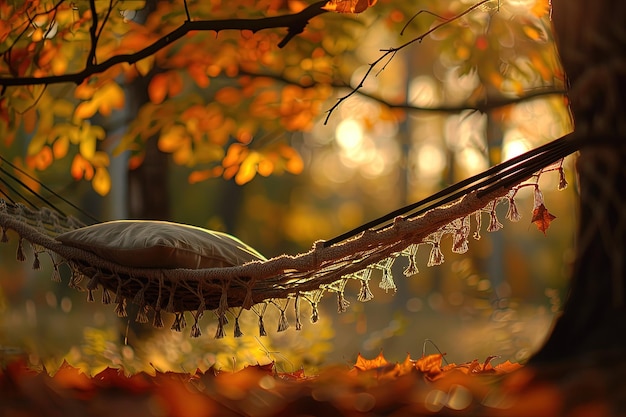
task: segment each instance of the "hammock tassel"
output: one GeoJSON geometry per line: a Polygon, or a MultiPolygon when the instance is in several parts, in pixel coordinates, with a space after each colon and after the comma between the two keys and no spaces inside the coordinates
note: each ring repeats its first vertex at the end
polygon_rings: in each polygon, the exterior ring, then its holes
{"type": "Polygon", "coordinates": [[[105,288],[103,288],[102,291],[102,297],[101,302],[106,305],[111,303],[111,295],[109,290],[105,288]]]}
{"type": "Polygon", "coordinates": [[[136,322],[141,324],[148,323],[148,315],[147,317],[148,306],[146,305],[140,305],[139,308],[137,315],[135,319],[136,322]]]}
{"type": "Polygon", "coordinates": [[[495,232],[503,228],[503,224],[498,220],[497,215],[495,208],[495,204],[494,203],[494,208],[491,210],[490,215],[490,221],[489,225],[487,229],[488,232],[495,232]]]}
{"type": "Polygon", "coordinates": [[[407,256],[408,260],[408,266],[403,270],[403,274],[407,277],[410,277],[419,273],[419,270],[417,264],[417,257],[418,245],[414,244],[408,247],[403,253],[407,256]]]}
{"type": "Polygon", "coordinates": [[[127,317],[126,303],[126,299],[122,298],[121,301],[118,302],[116,306],[115,311],[118,317],[123,318],[123,317],[127,317]]]}
{"type": "Polygon", "coordinates": [[[286,317],[285,310],[281,310],[280,312],[280,316],[278,325],[277,332],[281,332],[286,330],[289,328],[289,324],[286,317]]]}
{"type": "Polygon", "coordinates": [[[155,312],[153,320],[153,327],[158,328],[163,328],[164,324],[162,319],[161,308],[157,306],[155,310],[155,312]]]}
{"type": "Polygon", "coordinates": [[[440,248],[440,242],[438,241],[434,241],[436,242],[432,242],[433,247],[432,247],[427,265],[429,267],[436,266],[442,264],[444,261],[444,256],[440,248]]]}
{"type": "Polygon", "coordinates": [[[361,282],[361,287],[359,293],[357,297],[357,300],[361,302],[366,302],[374,298],[373,294],[370,289],[369,284],[369,279],[363,279],[359,282],[361,282]]]}
{"type": "Polygon", "coordinates": [[[267,332],[266,332],[262,315],[259,315],[259,319],[258,323],[259,327],[259,336],[264,337],[262,336],[267,336],[267,332]]]}
{"type": "Polygon", "coordinates": [[[302,329],[301,319],[300,304],[300,295],[298,294],[297,293],[294,304],[295,316],[296,323],[295,325],[295,329],[299,331],[300,330],[302,329]]]}
{"type": "Polygon", "coordinates": [[[196,338],[201,336],[201,331],[196,320],[192,326],[192,329],[190,335],[192,338],[196,338]]]}
{"type": "Polygon", "coordinates": [[[186,327],[186,322],[185,317],[183,312],[176,312],[175,315],[175,319],[171,327],[171,330],[175,331],[180,332],[186,327]]]}
{"type": "Polygon", "coordinates": [[[34,254],[34,256],[32,268],[34,270],[39,270],[41,266],[40,263],[39,257],[39,253],[35,251],[34,254]]]}
{"type": "Polygon", "coordinates": [[[506,214],[506,218],[512,222],[517,222],[521,219],[521,215],[518,210],[517,206],[514,199],[514,196],[509,196],[511,197],[507,197],[508,201],[508,209],[506,214]]]}
{"type": "Polygon", "coordinates": [[[202,313],[197,311],[196,312],[193,316],[194,316],[194,323],[192,326],[191,332],[190,336],[194,338],[201,336],[201,331],[198,322],[202,315],[202,313]]]}
{"type": "MultiPolygon", "coordinates": [[[[243,336],[243,334],[240,327],[239,319],[239,315],[235,317],[234,332],[234,337],[237,338],[243,336]]],[[[241,314],[241,309],[240,312],[241,314]]]]}
{"type": "Polygon", "coordinates": [[[315,323],[319,320],[319,316],[318,307],[317,303],[312,303],[312,311],[310,321],[311,319],[311,323],[315,323]]]}
{"type": "Polygon", "coordinates": [[[220,313],[218,317],[218,325],[216,330],[215,339],[221,339],[225,337],[226,335],[224,327],[225,323],[227,320],[224,313],[220,313]]]}
{"type": "MultiPolygon", "coordinates": [[[[452,252],[459,254],[465,254],[469,249],[469,241],[468,241],[470,229],[470,217],[466,217],[459,221],[461,222],[460,226],[454,231],[453,239],[452,252]]],[[[455,224],[459,224],[456,221],[455,224]]]]}
{"type": "Polygon", "coordinates": [[[390,267],[387,267],[383,269],[382,279],[380,283],[379,282],[379,287],[387,292],[387,291],[392,290],[395,292],[397,288],[393,279],[393,275],[390,267]]]}
{"type": "Polygon", "coordinates": [[[338,293],[337,291],[337,297],[338,313],[341,313],[346,312],[347,308],[351,305],[349,301],[345,299],[344,293],[343,291],[339,291],[338,293]]]}
{"type": "Polygon", "coordinates": [[[21,262],[24,262],[26,259],[23,248],[23,240],[20,236],[18,243],[17,251],[16,255],[16,259],[21,262]]]}
{"type": "Polygon", "coordinates": [[[0,242],[5,243],[9,241],[9,239],[5,228],[3,226],[2,229],[2,237],[0,238],[0,242]]]}

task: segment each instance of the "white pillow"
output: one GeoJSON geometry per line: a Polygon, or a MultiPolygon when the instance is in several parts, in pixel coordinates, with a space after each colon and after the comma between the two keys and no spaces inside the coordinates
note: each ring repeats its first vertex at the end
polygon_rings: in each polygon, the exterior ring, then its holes
{"type": "Polygon", "coordinates": [[[267,260],[260,253],[231,235],[187,225],[161,221],[121,220],[97,224],[77,229],[59,235],[55,238],[65,245],[90,251],[105,259],[127,267],[152,268],[178,268],[195,269],[234,266],[257,260],[267,260]]]}

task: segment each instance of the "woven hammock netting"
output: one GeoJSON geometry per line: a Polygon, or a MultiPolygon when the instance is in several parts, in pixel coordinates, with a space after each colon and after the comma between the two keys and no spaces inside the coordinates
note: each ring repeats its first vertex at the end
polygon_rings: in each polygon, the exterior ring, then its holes
{"type": "Polygon", "coordinates": [[[55,236],[84,226],[81,222],[52,208],[29,206],[8,198],[0,200],[0,214],[1,240],[6,243],[11,235],[18,235],[17,259],[24,262],[27,258],[26,243],[32,248],[32,268],[40,269],[40,256],[49,254],[53,267],[52,280],[61,281],[60,267],[67,265],[71,272],[68,286],[87,291],[88,300],[93,301],[95,292],[99,291],[103,304],[115,303],[118,316],[125,317],[127,304],[132,302],[140,306],[136,321],[163,327],[162,312],[174,314],[172,330],[181,331],[186,325],[187,318],[192,317],[191,336],[196,337],[201,334],[199,319],[208,312],[213,312],[217,325],[216,338],[228,335],[241,336],[239,319],[243,311],[251,311],[257,315],[260,335],[266,335],[264,315],[268,308],[276,308],[279,312],[277,331],[289,328],[288,309],[298,331],[302,327],[301,304],[305,302],[311,305],[311,321],[316,322],[319,316],[318,303],[325,294],[332,293],[336,296],[339,311],[345,311],[350,305],[344,293],[348,281],[357,280],[360,286],[356,298],[363,303],[374,297],[371,290],[372,281],[385,291],[396,291],[392,267],[397,258],[409,258],[404,273],[408,278],[418,273],[417,251],[429,251],[427,266],[440,265],[444,260],[440,245],[445,234],[452,237],[452,252],[462,254],[468,250],[471,239],[479,239],[483,231],[493,232],[503,227],[495,209],[502,204],[507,206],[506,218],[516,222],[520,216],[515,203],[516,192],[523,186],[535,186],[535,205],[542,196],[537,186],[539,177],[550,170],[561,174],[560,186],[564,185],[562,158],[578,150],[577,141],[565,136],[445,189],[422,201],[400,209],[331,240],[315,242],[308,252],[295,255],[282,255],[263,261],[255,261],[230,267],[199,269],[170,269],[129,267],[106,260],[89,250],[63,245],[55,236]]]}

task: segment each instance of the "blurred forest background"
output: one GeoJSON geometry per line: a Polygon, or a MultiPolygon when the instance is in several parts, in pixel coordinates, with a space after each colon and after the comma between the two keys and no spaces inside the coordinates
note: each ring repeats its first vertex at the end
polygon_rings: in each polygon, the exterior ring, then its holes
{"type": "MultiPolygon", "coordinates": [[[[162,197],[164,219],[230,232],[268,257],[307,251],[315,240],[328,239],[564,134],[572,129],[563,91],[564,83],[551,33],[547,0],[508,0],[488,2],[381,62],[368,76],[361,90],[327,114],[334,104],[357,86],[384,49],[401,45],[477,3],[465,1],[382,1],[359,15],[326,13],[313,19],[303,33],[280,50],[277,45],[284,33],[279,30],[252,32],[197,32],[180,40],[133,78],[128,76],[130,64],[113,77],[126,100],[106,111],[102,102],[76,119],[77,103],[90,103],[65,84],[49,86],[41,100],[70,102],[69,117],[78,126],[101,126],[105,135],[94,134],[94,149],[107,155],[107,165],[86,164],[76,175],[76,155],[82,155],[81,141],[26,127],[28,111],[2,113],[0,153],[100,220],[138,217],[133,171],[142,159],[144,168],[166,173],[166,186],[150,190],[162,197]],[[183,112],[199,105],[214,110],[218,121],[211,131],[230,126],[208,149],[194,140],[192,117],[183,112]],[[203,69],[210,83],[190,70],[190,62],[174,63],[190,51],[185,46],[209,45],[202,51],[218,68],[203,69]],[[233,171],[228,162],[244,147],[259,158],[247,168],[243,158],[233,171]],[[147,122],[170,114],[177,123],[155,127],[147,122]],[[136,133],[155,128],[150,140],[136,133]],[[418,15],[400,34],[410,18],[422,9],[431,12],[418,15]],[[288,107],[281,119],[271,108],[288,107]],[[100,170],[99,183],[85,173],[100,170]],[[150,169],[152,151],[158,155],[150,169]]],[[[192,340],[187,333],[139,326],[117,318],[112,307],[85,301],[85,294],[50,281],[50,262],[37,272],[15,260],[15,239],[0,248],[0,362],[25,353],[31,362],[55,369],[63,359],[93,372],[113,364],[132,371],[150,369],[191,371],[212,366],[227,370],[274,359],[285,372],[304,367],[307,372],[330,363],[352,364],[358,352],[371,358],[382,349],[388,359],[402,360],[408,351],[414,357],[435,348],[425,340],[432,340],[454,363],[499,354],[503,360],[524,361],[542,341],[560,307],[573,246],[576,187],[570,160],[565,165],[569,188],[557,192],[558,175],[541,176],[546,205],[557,217],[545,236],[531,224],[532,190],[521,190],[519,223],[504,222],[504,229],[471,242],[468,254],[454,255],[443,241],[445,264],[427,269],[427,253],[422,253],[417,276],[402,278],[402,262],[396,263],[396,294],[373,288],[374,300],[362,304],[356,300],[357,287],[345,293],[351,307],[338,315],[335,297],[323,298],[319,322],[279,333],[268,327],[268,337],[259,338],[255,314],[243,325],[244,337],[214,340],[215,320],[206,319],[202,337],[192,340]]],[[[181,2],[163,3],[146,15],[141,2],[120,2],[108,20],[116,32],[117,47],[138,28],[163,33],[177,25],[185,12],[181,2]],[[157,30],[154,21],[169,22],[157,30]]],[[[211,11],[189,1],[193,16],[254,16],[299,10],[306,5],[299,2],[251,2],[237,0],[232,8],[211,1],[211,11]]],[[[36,42],[36,26],[27,42],[36,42]]],[[[66,55],[66,69],[75,57],[66,55]]],[[[120,52],[111,46],[103,54],[120,52]]]]}

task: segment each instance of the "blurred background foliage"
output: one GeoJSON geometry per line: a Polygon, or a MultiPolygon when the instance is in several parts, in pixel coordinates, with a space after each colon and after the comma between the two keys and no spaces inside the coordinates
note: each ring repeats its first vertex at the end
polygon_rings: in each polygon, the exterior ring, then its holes
{"type": "MultiPolygon", "coordinates": [[[[400,46],[478,3],[464,0],[407,2],[382,0],[360,15],[325,14],[312,19],[304,32],[279,50],[284,31],[236,32],[195,32],[135,65],[119,65],[80,84],[6,88],[0,99],[1,155],[102,220],[128,217],[132,210],[127,176],[145,160],[149,141],[154,141],[167,162],[159,167],[168,175],[161,191],[168,196],[168,219],[232,233],[267,256],[307,251],[315,240],[332,237],[566,133],[572,129],[566,102],[561,94],[565,84],[551,32],[548,0],[492,0],[398,51],[372,70],[359,93],[332,107],[362,81],[369,68],[388,48],[400,46]]],[[[0,362],[21,354],[54,370],[63,359],[91,371],[118,364],[129,370],[233,369],[274,359],[285,372],[304,367],[307,372],[327,363],[352,363],[358,352],[370,357],[383,349],[387,358],[403,359],[407,351],[418,357],[429,338],[456,363],[491,355],[522,362],[537,348],[559,308],[572,254],[576,189],[571,160],[565,164],[570,187],[557,193],[558,178],[549,174],[541,178],[547,207],[557,217],[546,237],[531,226],[532,196],[530,190],[520,191],[521,221],[471,243],[469,253],[456,256],[443,246],[446,263],[430,269],[424,253],[416,276],[397,280],[396,294],[374,289],[375,298],[366,304],[356,301],[357,287],[346,290],[351,306],[339,315],[334,297],[323,299],[320,322],[277,334],[268,323],[268,337],[259,338],[254,313],[243,324],[244,337],[214,340],[215,324],[207,317],[202,337],[140,327],[117,318],[110,307],[84,302],[85,295],[48,280],[48,270],[36,271],[15,261],[15,241],[0,248],[0,362]]],[[[1,6],[3,44],[12,46],[12,57],[0,63],[1,75],[56,75],[84,65],[89,43],[89,8],[63,3],[54,19],[44,14],[23,30],[15,7],[9,1],[1,6]]],[[[117,2],[99,39],[96,60],[135,51],[180,25],[186,17],[182,2],[159,2],[147,12],[142,2],[117,2]]],[[[300,1],[237,1],[227,4],[217,1],[188,3],[192,18],[262,17],[300,11],[306,4],[300,1]]],[[[396,273],[401,278],[403,265],[399,260],[396,273]]]]}

